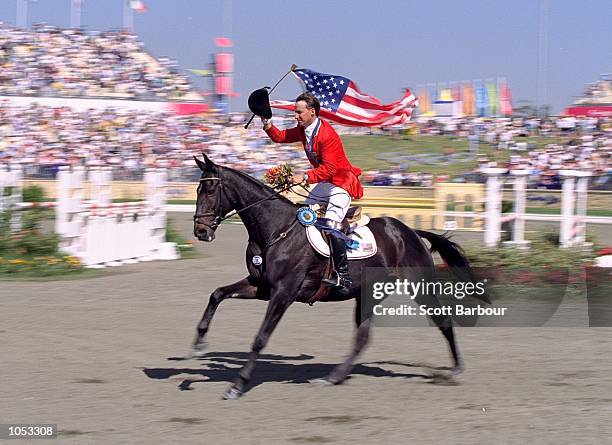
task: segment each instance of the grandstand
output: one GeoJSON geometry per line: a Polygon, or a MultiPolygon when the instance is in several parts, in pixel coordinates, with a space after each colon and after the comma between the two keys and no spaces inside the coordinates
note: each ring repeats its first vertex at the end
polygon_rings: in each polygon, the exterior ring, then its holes
{"type": "Polygon", "coordinates": [[[4,26],[0,27],[0,95],[42,96],[171,101],[201,101],[202,97],[193,90],[187,77],[180,73],[175,63],[166,58],[157,59],[148,54],[135,35],[123,31],[87,32],[76,29],[63,29],[49,25],[35,25],[30,31],[4,26]]]}
{"type": "Polygon", "coordinates": [[[584,95],[576,99],[571,106],[565,110],[565,114],[575,116],[606,117],[612,117],[612,74],[603,74],[598,81],[585,85],[584,95]]]}
{"type": "MultiPolygon", "coordinates": [[[[167,168],[172,181],[194,180],[199,173],[191,157],[205,150],[219,163],[237,168],[258,177],[270,167],[286,162],[298,169],[308,168],[300,145],[274,145],[256,125],[246,132],[241,126],[247,117],[208,116],[190,115],[204,110],[203,98],[193,90],[188,79],[170,59],[152,57],[132,33],[121,31],[88,32],[39,24],[30,30],[0,26],[0,147],[0,164],[21,163],[28,177],[53,178],[62,165],[81,165],[85,167],[110,166],[116,179],[138,179],[150,167],[167,168]]],[[[337,128],[345,138],[346,151],[364,170],[363,181],[375,185],[431,186],[440,181],[470,182],[481,179],[477,168],[494,164],[512,168],[530,168],[533,185],[549,188],[558,186],[558,172],[562,169],[585,169],[593,172],[603,187],[609,187],[612,129],[608,118],[601,116],[584,118],[563,117],[522,119],[465,117],[412,122],[410,144],[406,152],[391,156],[402,145],[402,138],[387,139],[388,131],[337,128]],[[422,144],[427,138],[435,139],[435,150],[422,144]],[[534,140],[548,137],[546,146],[538,147],[534,140]],[[467,153],[472,161],[454,161],[467,153]]],[[[587,95],[577,106],[612,104],[610,76],[603,76],[601,81],[587,88],[587,95]]],[[[295,120],[274,116],[278,127],[292,126],[295,120]]]]}

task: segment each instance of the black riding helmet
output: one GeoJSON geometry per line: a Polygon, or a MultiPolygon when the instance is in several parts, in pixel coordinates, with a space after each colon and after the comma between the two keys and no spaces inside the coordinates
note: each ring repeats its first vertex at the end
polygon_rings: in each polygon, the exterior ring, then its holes
{"type": "Polygon", "coordinates": [[[272,111],[270,106],[268,88],[270,87],[265,87],[260,89],[253,91],[250,95],[248,99],[248,107],[252,113],[265,119],[270,119],[272,116],[272,111]]]}

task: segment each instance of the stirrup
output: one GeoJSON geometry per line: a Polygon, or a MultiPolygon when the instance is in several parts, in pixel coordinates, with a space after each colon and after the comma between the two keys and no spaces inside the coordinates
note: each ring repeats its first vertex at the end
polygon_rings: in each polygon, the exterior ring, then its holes
{"type": "Polygon", "coordinates": [[[326,286],[339,291],[342,293],[348,293],[350,289],[352,283],[350,279],[351,278],[343,277],[334,270],[335,277],[326,278],[322,279],[322,283],[326,286]]]}

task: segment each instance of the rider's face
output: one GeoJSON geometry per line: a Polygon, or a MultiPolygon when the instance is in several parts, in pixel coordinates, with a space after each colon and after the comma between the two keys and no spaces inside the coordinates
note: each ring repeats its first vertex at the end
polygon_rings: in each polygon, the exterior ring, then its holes
{"type": "Polygon", "coordinates": [[[302,101],[297,101],[295,107],[295,116],[298,126],[305,128],[315,121],[316,117],[316,113],[314,108],[307,108],[306,102],[302,101]]]}

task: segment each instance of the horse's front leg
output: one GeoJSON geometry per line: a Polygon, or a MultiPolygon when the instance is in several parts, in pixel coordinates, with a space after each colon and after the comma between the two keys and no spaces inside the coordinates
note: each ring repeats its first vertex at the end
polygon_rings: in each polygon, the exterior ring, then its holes
{"type": "Polygon", "coordinates": [[[260,298],[264,299],[261,290],[255,285],[249,276],[237,282],[226,286],[217,288],[210,296],[209,302],[197,327],[197,332],[193,344],[192,356],[196,357],[203,356],[206,352],[207,346],[204,338],[208,331],[210,324],[219,304],[224,300],[229,298],[250,299],[260,298]]]}
{"type": "Polygon", "coordinates": [[[251,353],[247,362],[239,372],[239,376],[235,381],[226,391],[223,396],[224,399],[231,400],[239,398],[243,393],[247,384],[249,383],[255,364],[260,352],[266,345],[273,331],[289,306],[294,301],[286,294],[281,294],[277,293],[271,296],[263,322],[252,345],[251,353]]]}

